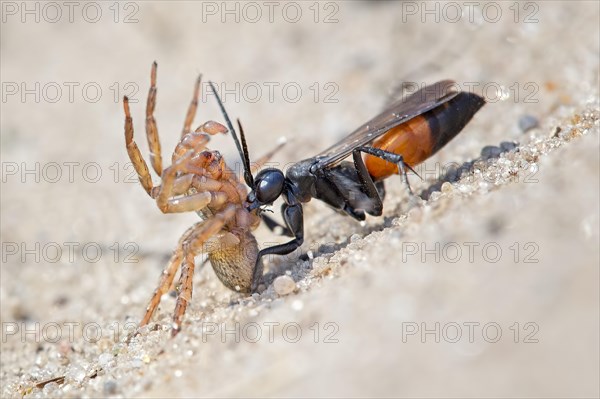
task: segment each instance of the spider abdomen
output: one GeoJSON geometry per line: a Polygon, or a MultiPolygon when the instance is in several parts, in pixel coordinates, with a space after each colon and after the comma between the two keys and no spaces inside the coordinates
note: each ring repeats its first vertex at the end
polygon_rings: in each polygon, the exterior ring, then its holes
{"type": "Polygon", "coordinates": [[[210,251],[208,257],[215,272],[220,281],[228,288],[232,290],[248,294],[251,290],[252,283],[257,256],[259,251],[257,241],[251,233],[247,231],[236,235],[240,242],[235,245],[221,245],[215,250],[210,251]]]}

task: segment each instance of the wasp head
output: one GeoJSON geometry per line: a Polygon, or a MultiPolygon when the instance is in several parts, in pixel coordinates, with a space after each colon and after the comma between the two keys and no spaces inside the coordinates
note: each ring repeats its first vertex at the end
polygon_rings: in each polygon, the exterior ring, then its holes
{"type": "Polygon", "coordinates": [[[237,120],[240,133],[240,139],[239,139],[220,98],[212,82],[208,82],[216,98],[230,132],[233,138],[244,166],[244,180],[251,190],[247,198],[247,209],[250,211],[256,210],[259,214],[262,206],[271,205],[282,193],[284,189],[286,178],[281,170],[273,168],[268,168],[261,171],[254,177],[252,174],[244,131],[239,120],[237,120]]]}
{"type": "Polygon", "coordinates": [[[281,170],[273,168],[267,168],[258,173],[254,179],[252,190],[248,196],[247,201],[249,204],[249,211],[265,205],[271,205],[282,193],[284,189],[285,177],[281,170]]]}

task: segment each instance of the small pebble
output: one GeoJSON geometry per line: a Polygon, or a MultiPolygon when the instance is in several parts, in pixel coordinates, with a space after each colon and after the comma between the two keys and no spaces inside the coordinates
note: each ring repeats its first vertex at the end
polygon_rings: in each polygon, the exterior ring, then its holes
{"type": "Polygon", "coordinates": [[[452,166],[451,166],[446,173],[445,178],[450,182],[454,182],[458,180],[459,178],[459,173],[460,169],[456,167],[452,166]]]}
{"type": "Polygon", "coordinates": [[[290,276],[284,275],[276,278],[273,283],[273,286],[276,293],[281,296],[287,295],[293,292],[296,288],[296,284],[290,276]]]}
{"type": "Polygon", "coordinates": [[[441,192],[446,193],[450,193],[453,191],[453,187],[451,183],[447,182],[444,182],[441,187],[441,192]]]}
{"type": "Polygon", "coordinates": [[[487,159],[498,158],[502,152],[503,151],[499,148],[501,147],[493,146],[485,146],[481,151],[481,155],[482,159],[487,160],[487,159]]]}
{"type": "Polygon", "coordinates": [[[518,147],[518,143],[514,142],[501,142],[500,145],[502,152],[508,152],[513,150],[518,147]]]}
{"type": "Polygon", "coordinates": [[[464,175],[468,173],[472,170],[474,163],[474,161],[467,161],[469,162],[465,162],[459,169],[458,174],[462,179],[463,175],[464,175]]]}
{"type": "Polygon", "coordinates": [[[519,119],[518,123],[519,127],[523,133],[525,133],[530,130],[538,127],[539,125],[538,119],[531,115],[524,115],[519,119]]]}

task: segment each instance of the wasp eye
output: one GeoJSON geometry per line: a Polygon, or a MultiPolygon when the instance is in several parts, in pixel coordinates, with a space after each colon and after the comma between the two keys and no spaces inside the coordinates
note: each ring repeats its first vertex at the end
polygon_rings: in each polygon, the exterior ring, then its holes
{"type": "Polygon", "coordinates": [[[262,204],[270,204],[276,200],[279,197],[283,190],[285,178],[282,172],[278,169],[270,168],[262,171],[256,176],[254,189],[257,200],[262,204]]]}

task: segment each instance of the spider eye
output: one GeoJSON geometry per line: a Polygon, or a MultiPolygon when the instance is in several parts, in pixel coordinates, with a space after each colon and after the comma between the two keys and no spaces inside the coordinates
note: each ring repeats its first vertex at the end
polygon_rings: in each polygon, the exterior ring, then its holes
{"type": "Polygon", "coordinates": [[[256,177],[254,190],[257,200],[262,204],[270,204],[276,200],[281,195],[284,186],[285,178],[282,172],[277,169],[272,168],[261,171],[256,177]]]}

